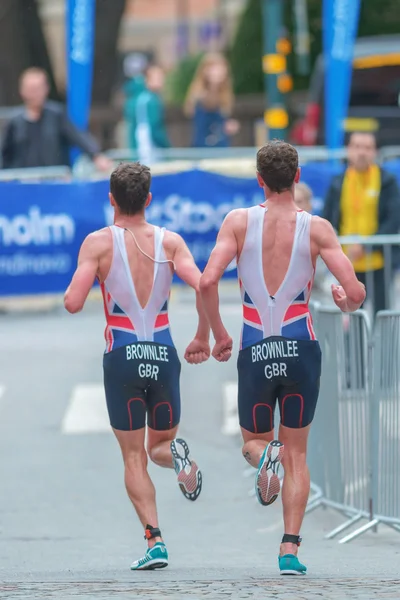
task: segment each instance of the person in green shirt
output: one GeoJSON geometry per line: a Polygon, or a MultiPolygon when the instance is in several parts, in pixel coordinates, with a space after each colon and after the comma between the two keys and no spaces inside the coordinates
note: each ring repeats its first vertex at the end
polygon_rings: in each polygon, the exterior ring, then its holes
{"type": "Polygon", "coordinates": [[[164,111],[164,105],[161,93],[164,83],[164,74],[161,68],[155,65],[150,65],[144,75],[137,76],[127,81],[124,87],[125,95],[124,115],[127,125],[128,144],[130,149],[138,151],[139,159],[148,164],[153,163],[157,156],[157,149],[171,147],[165,124],[164,111]]]}

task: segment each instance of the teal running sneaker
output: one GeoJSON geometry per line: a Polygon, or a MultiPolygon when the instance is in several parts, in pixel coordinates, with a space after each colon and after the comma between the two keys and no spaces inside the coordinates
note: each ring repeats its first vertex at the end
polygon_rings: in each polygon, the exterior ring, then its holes
{"type": "Polygon", "coordinates": [[[300,563],[296,555],[290,554],[285,554],[287,555],[279,556],[278,558],[280,573],[282,576],[289,575],[305,575],[307,570],[306,566],[300,563]]]}
{"type": "Polygon", "coordinates": [[[178,484],[183,494],[188,500],[195,501],[200,494],[202,487],[202,474],[198,466],[190,457],[190,453],[188,445],[184,439],[176,439],[172,441],[170,446],[173,459],[174,467],[176,474],[177,474],[178,484]]]}
{"type": "Polygon", "coordinates": [[[162,542],[157,542],[152,548],[148,548],[143,558],[140,559],[132,563],[130,569],[133,570],[152,570],[157,569],[164,568],[168,566],[168,553],[165,544],[162,542]]]}
{"type": "Polygon", "coordinates": [[[266,447],[261,458],[256,476],[255,490],[258,501],[264,506],[272,504],[278,497],[280,489],[280,481],[278,474],[279,466],[283,458],[284,448],[283,444],[277,440],[274,440],[266,446],[266,447]]]}

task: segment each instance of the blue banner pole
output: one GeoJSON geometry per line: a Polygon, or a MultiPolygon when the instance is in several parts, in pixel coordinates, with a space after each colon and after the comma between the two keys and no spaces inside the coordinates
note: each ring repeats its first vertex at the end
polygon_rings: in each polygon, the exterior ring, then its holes
{"type": "MultiPolygon", "coordinates": [[[[67,51],[67,112],[70,119],[80,130],[88,130],[91,103],[94,56],[95,14],[96,0],[67,0],[66,7],[66,29],[67,51]]],[[[80,154],[74,147],[71,151],[71,163],[73,164],[80,154]]]]}
{"type": "Polygon", "coordinates": [[[326,143],[330,151],[343,147],[345,133],[344,122],[347,116],[350,97],[354,45],[357,34],[361,1],[357,0],[323,0],[323,29],[325,80],[325,125],[326,143]]]}

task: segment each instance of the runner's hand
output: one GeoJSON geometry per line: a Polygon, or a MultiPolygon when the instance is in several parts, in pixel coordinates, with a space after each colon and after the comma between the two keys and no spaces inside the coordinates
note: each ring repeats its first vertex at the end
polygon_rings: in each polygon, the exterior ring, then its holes
{"type": "Polygon", "coordinates": [[[232,354],[233,340],[228,335],[221,340],[216,342],[212,352],[212,356],[219,362],[225,362],[229,360],[232,354]]]}
{"type": "Polygon", "coordinates": [[[200,364],[208,360],[210,356],[210,347],[208,342],[197,338],[193,338],[195,339],[190,343],[185,352],[184,359],[190,364],[200,364]]]}
{"type": "Polygon", "coordinates": [[[332,296],[335,303],[338,308],[344,312],[347,312],[347,297],[342,286],[332,284],[331,288],[332,290],[332,296]]]}

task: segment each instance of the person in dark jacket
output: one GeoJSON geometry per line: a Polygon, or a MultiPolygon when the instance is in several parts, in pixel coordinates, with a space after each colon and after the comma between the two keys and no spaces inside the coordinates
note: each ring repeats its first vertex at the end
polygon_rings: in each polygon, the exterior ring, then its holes
{"type": "Polygon", "coordinates": [[[3,169],[60,166],[71,166],[69,152],[71,147],[77,146],[93,160],[97,168],[102,171],[108,171],[112,166],[111,161],[101,153],[97,142],[88,134],[79,130],[69,120],[62,105],[48,101],[49,87],[48,78],[45,71],[35,67],[27,70],[21,75],[20,86],[20,94],[23,101],[23,106],[17,109],[15,115],[6,126],[1,146],[2,164],[3,169]]]}
{"type": "MultiPolygon", "coordinates": [[[[348,167],[344,173],[333,178],[326,197],[322,216],[329,221],[341,236],[357,235],[362,236],[397,234],[399,230],[400,216],[400,191],[395,177],[376,164],[377,149],[375,136],[370,133],[352,133],[348,146],[348,167]]],[[[383,248],[376,247],[367,252],[362,244],[354,244],[344,249],[352,262],[359,280],[367,286],[367,297],[372,298],[374,313],[389,307],[389,299],[385,288],[383,248]],[[368,289],[368,272],[372,272],[373,289],[368,289]]]]}

